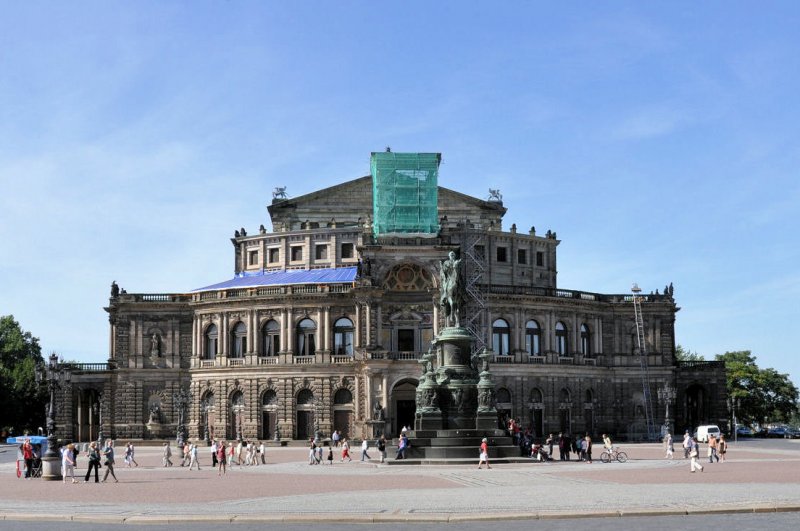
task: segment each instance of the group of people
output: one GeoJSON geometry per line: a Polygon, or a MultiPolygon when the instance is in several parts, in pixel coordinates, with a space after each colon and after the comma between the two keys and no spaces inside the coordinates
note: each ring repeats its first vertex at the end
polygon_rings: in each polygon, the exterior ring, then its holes
{"type": "MultiPolygon", "coordinates": [[[[342,437],[337,430],[331,437],[331,443],[328,449],[327,459],[328,464],[332,465],[334,460],[333,449],[341,446],[341,453],[340,462],[344,462],[345,458],[348,462],[352,462],[352,458],[350,454],[350,444],[346,437],[342,437]]],[[[323,447],[317,439],[311,438],[309,441],[308,465],[322,464],[323,460],[323,447]]],[[[375,445],[380,456],[380,462],[384,463],[386,459],[386,448],[387,442],[384,435],[382,435],[375,440],[375,445]]],[[[361,452],[360,461],[372,460],[368,452],[370,447],[369,440],[363,439],[361,445],[361,452]]],[[[405,435],[403,433],[400,439],[402,445],[405,435]]],[[[402,455],[399,448],[398,456],[402,455]]],[[[407,436],[404,443],[407,445],[407,436]]]]}
{"type": "MultiPolygon", "coordinates": [[[[684,459],[690,459],[690,471],[693,473],[697,471],[703,472],[704,468],[700,461],[700,445],[696,438],[690,435],[688,429],[684,434],[682,446],[684,451],[684,459]]],[[[707,455],[709,463],[720,462],[725,462],[725,457],[728,450],[728,444],[723,435],[716,436],[709,435],[707,447],[707,455]]],[[[669,432],[665,434],[663,441],[665,449],[665,459],[674,459],[674,443],[672,435],[669,432]]]]}
{"type": "MultiPolygon", "coordinates": [[[[87,471],[84,477],[84,483],[89,483],[93,471],[94,473],[94,483],[106,482],[109,476],[113,478],[115,482],[118,482],[114,469],[115,461],[114,441],[108,439],[102,449],[101,449],[96,441],[89,444],[87,456],[88,462],[87,471]],[[105,470],[102,481],[99,478],[99,469],[104,466],[105,470]]],[[[66,483],[68,478],[74,483],[80,482],[75,476],[75,469],[77,465],[77,459],[79,451],[74,444],[68,444],[60,449],[61,457],[63,482],[66,483]]]]}

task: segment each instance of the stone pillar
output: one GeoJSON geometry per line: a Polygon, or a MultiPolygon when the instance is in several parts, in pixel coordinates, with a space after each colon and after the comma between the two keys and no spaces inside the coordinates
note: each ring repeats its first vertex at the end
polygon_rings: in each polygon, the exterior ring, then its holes
{"type": "Polygon", "coordinates": [[[383,342],[382,317],[382,304],[376,304],[376,333],[375,344],[381,347],[383,342]]]}
{"type": "Polygon", "coordinates": [[[355,303],[356,319],[354,334],[354,342],[356,348],[360,348],[363,346],[361,341],[362,311],[360,302],[356,301],[355,303]]]}
{"type": "Polygon", "coordinates": [[[330,333],[331,327],[330,306],[325,306],[324,308],[323,319],[324,323],[323,328],[324,331],[323,336],[323,340],[326,350],[333,352],[333,345],[332,347],[330,333]]]}
{"type": "Polygon", "coordinates": [[[389,418],[390,410],[389,406],[388,383],[388,379],[385,371],[382,376],[382,394],[383,406],[385,410],[387,419],[389,418]]]}
{"type": "Polygon", "coordinates": [[[371,334],[371,313],[372,309],[371,305],[368,301],[365,305],[365,345],[369,346],[373,344],[371,334]]]}

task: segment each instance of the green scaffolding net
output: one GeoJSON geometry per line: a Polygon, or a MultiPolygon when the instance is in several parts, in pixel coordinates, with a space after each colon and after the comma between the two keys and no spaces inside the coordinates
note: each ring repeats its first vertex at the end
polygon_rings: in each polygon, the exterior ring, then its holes
{"type": "Polygon", "coordinates": [[[438,170],[441,159],[441,153],[396,153],[388,152],[372,152],[371,157],[371,173],[373,181],[373,231],[376,236],[395,233],[406,234],[434,235],[439,231],[438,218],[438,170]]]}

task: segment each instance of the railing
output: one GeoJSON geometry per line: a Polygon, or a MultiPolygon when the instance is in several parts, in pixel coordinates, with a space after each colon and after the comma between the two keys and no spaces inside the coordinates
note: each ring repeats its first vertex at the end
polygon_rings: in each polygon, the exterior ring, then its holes
{"type": "Polygon", "coordinates": [[[136,294],[122,293],[113,299],[123,302],[128,302],[132,301],[137,302],[188,302],[192,299],[192,295],[176,294],[136,294]]]}
{"type": "Polygon", "coordinates": [[[207,368],[214,367],[216,364],[216,360],[211,359],[213,360],[201,360],[200,363],[200,367],[203,368],[207,368]]]}
{"type": "Polygon", "coordinates": [[[584,361],[584,365],[589,365],[596,366],[597,364],[597,359],[595,358],[584,358],[583,361],[584,361]]]}
{"type": "MultiPolygon", "coordinates": [[[[628,294],[602,294],[572,290],[525,286],[499,285],[480,285],[480,289],[485,293],[504,295],[520,295],[577,299],[589,301],[594,301],[628,303],[632,302],[632,295],[628,294]]],[[[643,303],[649,302],[672,301],[672,296],[661,294],[657,295],[653,294],[647,295],[640,295],[639,298],[643,303]]]]}
{"type": "Polygon", "coordinates": [[[256,290],[256,294],[260,296],[271,295],[278,295],[286,293],[286,289],[283,285],[279,287],[261,287],[256,290]]]}
{"type": "Polygon", "coordinates": [[[226,297],[231,298],[233,298],[244,297],[248,295],[248,290],[246,289],[230,289],[232,290],[227,290],[226,295],[226,297]]]}
{"type": "Polygon", "coordinates": [[[293,363],[296,364],[311,364],[315,361],[315,356],[293,356],[293,363]]]}
{"type": "Polygon", "coordinates": [[[544,364],[545,362],[545,357],[541,356],[529,356],[528,361],[529,364],[544,364]]]}
{"type": "Polygon", "coordinates": [[[493,361],[493,363],[498,364],[509,364],[514,363],[514,356],[506,355],[495,355],[493,361]]]}
{"type": "Polygon", "coordinates": [[[369,355],[369,359],[374,360],[381,360],[385,359],[385,354],[382,352],[370,352],[369,355]]]}
{"type": "Polygon", "coordinates": [[[353,361],[353,357],[348,355],[335,355],[331,357],[333,365],[334,364],[345,364],[352,363],[353,361]]]}
{"type": "Polygon", "coordinates": [[[725,362],[715,360],[711,361],[699,360],[693,360],[691,361],[678,361],[676,365],[680,368],[705,369],[711,369],[725,366],[725,362]]]}
{"type": "Polygon", "coordinates": [[[423,352],[405,351],[399,352],[388,352],[388,359],[397,360],[418,360],[422,358],[423,352]]]}
{"type": "Polygon", "coordinates": [[[242,358],[232,358],[228,360],[228,365],[232,367],[239,367],[244,366],[244,361],[246,361],[242,358]]]}
{"type": "Polygon", "coordinates": [[[270,356],[268,357],[262,357],[258,358],[258,361],[259,365],[274,365],[278,364],[278,357],[276,356],[270,356]]]}
{"type": "Polygon", "coordinates": [[[103,362],[105,363],[64,363],[63,365],[67,368],[73,371],[90,372],[97,372],[111,370],[114,368],[115,363],[103,362]]]}
{"type": "Polygon", "coordinates": [[[215,300],[218,298],[218,294],[219,293],[211,291],[213,292],[201,292],[200,295],[200,300],[215,300]]]}
{"type": "Polygon", "coordinates": [[[574,358],[569,356],[559,356],[558,359],[558,363],[561,364],[567,364],[571,365],[574,364],[574,358]]]}
{"type": "Polygon", "coordinates": [[[299,294],[317,293],[321,291],[321,286],[315,285],[296,285],[291,288],[292,293],[299,294]]]}

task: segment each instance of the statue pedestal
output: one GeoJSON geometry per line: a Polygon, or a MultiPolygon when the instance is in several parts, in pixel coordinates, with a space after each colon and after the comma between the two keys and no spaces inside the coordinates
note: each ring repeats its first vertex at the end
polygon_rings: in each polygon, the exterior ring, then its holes
{"type": "Polygon", "coordinates": [[[369,420],[365,422],[369,425],[369,432],[373,438],[377,438],[381,436],[386,434],[385,428],[386,428],[386,420],[369,420]]]}
{"type": "Polygon", "coordinates": [[[153,421],[149,421],[146,426],[147,432],[150,438],[155,439],[159,439],[164,437],[164,429],[163,425],[159,422],[153,421]]]}
{"type": "Polygon", "coordinates": [[[54,481],[63,479],[62,476],[61,459],[58,457],[50,457],[46,456],[41,458],[42,464],[42,479],[54,481]]]}

